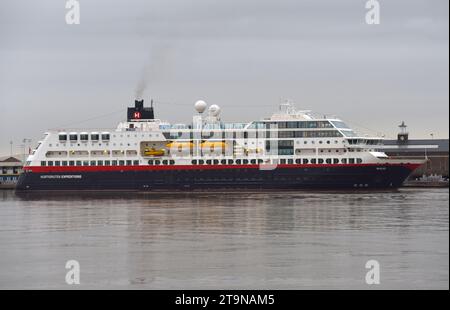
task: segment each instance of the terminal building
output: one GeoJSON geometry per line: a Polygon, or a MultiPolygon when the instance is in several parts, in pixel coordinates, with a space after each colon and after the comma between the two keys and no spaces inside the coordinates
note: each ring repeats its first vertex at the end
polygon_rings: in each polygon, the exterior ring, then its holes
{"type": "Polygon", "coordinates": [[[0,158],[0,188],[14,188],[19,176],[22,171],[23,163],[21,159],[20,161],[20,156],[5,156],[0,158]]]}
{"type": "Polygon", "coordinates": [[[404,122],[399,126],[400,130],[396,140],[385,140],[383,150],[388,156],[396,158],[413,159],[428,159],[428,161],[414,172],[410,177],[410,179],[415,179],[424,176],[429,176],[436,175],[448,179],[449,175],[449,139],[409,139],[409,134],[407,130],[407,127],[404,122]]]}

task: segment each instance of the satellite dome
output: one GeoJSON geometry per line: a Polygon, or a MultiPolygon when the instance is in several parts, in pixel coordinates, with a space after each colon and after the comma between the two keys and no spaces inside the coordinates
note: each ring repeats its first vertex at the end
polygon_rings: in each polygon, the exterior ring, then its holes
{"type": "Polygon", "coordinates": [[[216,117],[219,115],[221,110],[219,106],[214,104],[215,105],[211,105],[208,110],[210,115],[216,117]]]}
{"type": "Polygon", "coordinates": [[[195,110],[199,113],[203,113],[206,110],[207,104],[206,102],[202,100],[198,100],[195,104],[194,106],[195,110]]]}

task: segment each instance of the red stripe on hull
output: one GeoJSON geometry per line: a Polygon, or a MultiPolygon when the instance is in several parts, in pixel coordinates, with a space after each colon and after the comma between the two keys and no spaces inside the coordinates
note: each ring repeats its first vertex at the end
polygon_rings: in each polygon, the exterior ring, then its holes
{"type": "MultiPolygon", "coordinates": [[[[40,173],[63,172],[80,172],[125,171],[146,171],[153,170],[157,171],[166,170],[213,170],[236,169],[259,169],[260,165],[253,165],[249,164],[250,165],[159,165],[137,166],[51,166],[53,167],[45,166],[27,166],[23,168],[26,171],[40,173]]],[[[262,170],[265,166],[277,168],[325,168],[330,167],[334,168],[345,167],[368,167],[399,166],[404,167],[412,171],[418,168],[420,164],[411,163],[397,164],[379,164],[373,163],[375,164],[295,164],[261,165],[262,170]]]]}

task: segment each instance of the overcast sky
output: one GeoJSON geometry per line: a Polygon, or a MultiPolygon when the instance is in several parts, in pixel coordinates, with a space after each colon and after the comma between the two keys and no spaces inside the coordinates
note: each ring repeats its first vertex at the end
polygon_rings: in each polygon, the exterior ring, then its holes
{"type": "Polygon", "coordinates": [[[297,107],[340,117],[359,130],[395,136],[402,120],[407,122],[412,138],[429,137],[448,138],[449,114],[449,31],[449,0],[381,0],[381,25],[365,24],[365,0],[250,0],[195,1],[179,0],[81,0],[81,25],[66,25],[65,20],[65,0],[1,0],[0,5],[0,154],[9,154],[9,141],[14,140],[14,153],[18,153],[22,138],[29,138],[36,142],[47,128],[82,127],[113,127],[126,117],[125,108],[133,103],[137,87],[145,80],[144,100],[156,99],[156,117],[173,122],[190,122],[194,103],[198,98],[222,107],[222,119],[226,121],[248,121],[269,116],[277,109],[280,98],[289,98],[295,101],[297,107]]]}

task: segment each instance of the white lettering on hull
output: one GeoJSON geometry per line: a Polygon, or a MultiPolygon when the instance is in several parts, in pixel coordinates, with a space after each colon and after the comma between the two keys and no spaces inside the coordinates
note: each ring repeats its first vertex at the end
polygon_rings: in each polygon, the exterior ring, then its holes
{"type": "Polygon", "coordinates": [[[82,175],[41,175],[40,178],[43,179],[81,179],[82,177],[82,175]]]}

